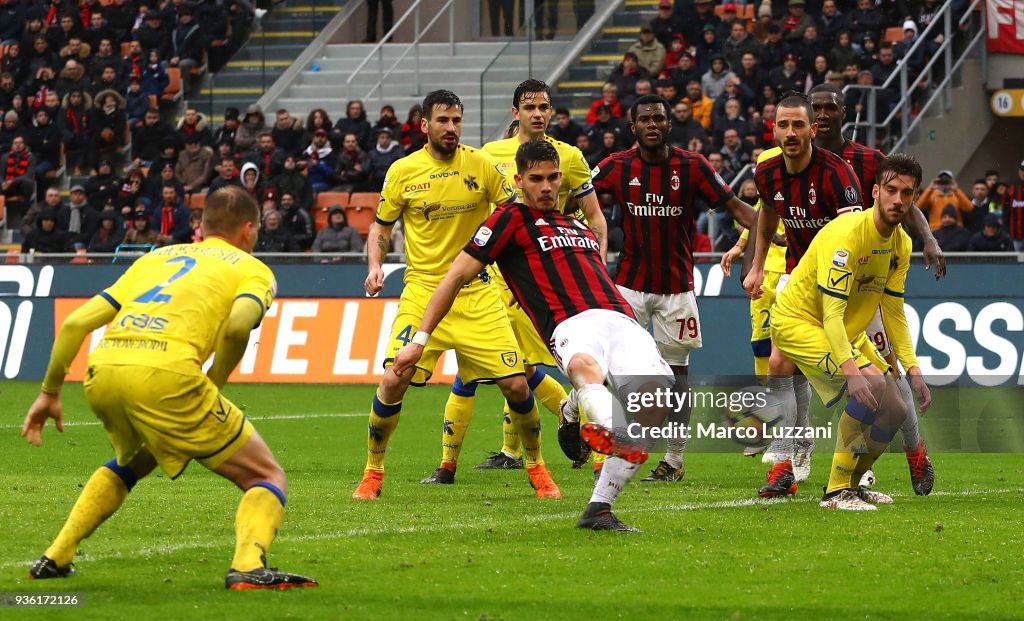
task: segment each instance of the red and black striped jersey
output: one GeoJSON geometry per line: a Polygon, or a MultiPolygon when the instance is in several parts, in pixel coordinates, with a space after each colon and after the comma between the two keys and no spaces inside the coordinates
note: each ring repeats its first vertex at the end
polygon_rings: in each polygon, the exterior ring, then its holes
{"type": "Polygon", "coordinates": [[[862,191],[869,195],[875,182],[875,173],[878,167],[887,158],[880,150],[874,149],[848,139],[839,155],[849,164],[860,182],[862,191]]]}
{"type": "Polygon", "coordinates": [[[595,235],[579,220],[556,211],[540,211],[519,203],[509,203],[499,208],[487,219],[463,250],[485,264],[496,263],[513,294],[538,331],[546,340],[550,340],[556,326],[567,319],[590,309],[607,309],[634,318],[628,303],[621,297],[601,258],[599,243],[595,235]]]}
{"type": "Polygon", "coordinates": [[[754,179],[763,204],[772,206],[784,224],[787,239],[786,268],[787,274],[792,271],[806,251],[817,232],[838,215],[864,209],[860,183],[851,167],[840,157],[826,150],[812,145],[811,161],[802,171],[791,175],[786,170],[784,154],[780,154],[756,165],[754,179]]]}
{"type": "Polygon", "coordinates": [[[1018,182],[1008,187],[1005,196],[1003,210],[1004,227],[1008,235],[1015,240],[1024,240],[1024,182],[1018,182]]]}
{"type": "Polygon", "coordinates": [[[693,288],[693,241],[696,214],[695,201],[700,198],[712,207],[722,205],[733,197],[733,192],[702,155],[671,146],[669,158],[662,164],[650,164],[641,159],[638,147],[609,155],[593,170],[593,183],[597,192],[611,192],[622,207],[624,240],[616,283],[636,291],[663,294],[686,292],[693,288]]]}

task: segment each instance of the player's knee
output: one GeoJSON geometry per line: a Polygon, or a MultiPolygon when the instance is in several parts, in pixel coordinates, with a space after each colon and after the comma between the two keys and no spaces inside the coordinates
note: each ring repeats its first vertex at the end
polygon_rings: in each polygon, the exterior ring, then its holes
{"type": "Polygon", "coordinates": [[[586,354],[576,354],[571,359],[566,369],[570,379],[574,385],[580,386],[588,384],[601,384],[604,380],[602,371],[600,366],[594,358],[586,354]]]}
{"type": "Polygon", "coordinates": [[[769,360],[769,375],[782,376],[793,375],[795,372],[795,366],[778,348],[773,348],[769,360]]]}
{"type": "Polygon", "coordinates": [[[408,387],[412,376],[411,370],[407,376],[400,376],[390,370],[393,368],[389,366],[382,378],[378,389],[378,393],[383,401],[387,403],[394,403],[400,401],[408,387]]]}
{"type": "Polygon", "coordinates": [[[516,402],[519,403],[527,401],[531,396],[531,392],[524,376],[519,375],[502,380],[498,382],[498,386],[506,400],[510,403],[516,402]]]}

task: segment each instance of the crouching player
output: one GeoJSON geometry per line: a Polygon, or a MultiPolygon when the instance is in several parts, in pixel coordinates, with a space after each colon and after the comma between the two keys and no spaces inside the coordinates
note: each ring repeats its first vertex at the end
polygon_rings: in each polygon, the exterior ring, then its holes
{"type": "Polygon", "coordinates": [[[885,330],[924,412],[932,400],[916,360],[903,308],[903,293],[910,262],[911,240],[899,226],[909,210],[921,180],[921,166],[910,156],[896,153],[878,167],[873,188],[874,208],[832,220],[817,234],[792,274],[788,286],[779,294],[772,319],[772,340],[784,360],[774,361],[787,366],[790,373],[799,368],[829,408],[848,393],[848,400],[839,422],[839,431],[829,481],[820,505],[826,509],[873,510],[876,503],[892,503],[891,497],[859,487],[860,478],[887,447],[908,414],[888,364],[881,359],[864,333],[879,305],[885,330]]]}
{"type": "MultiPolygon", "coordinates": [[[[669,389],[675,384],[672,370],[660,356],[653,338],[634,321],[630,307],[617,290],[602,261],[598,239],[583,223],[558,211],[558,192],[561,181],[558,154],[552,145],[544,141],[528,141],[516,153],[516,184],[521,191],[524,203],[510,203],[495,210],[456,259],[431,298],[415,338],[395,356],[394,368],[399,374],[416,365],[435,328],[450,309],[461,287],[472,279],[486,264],[497,263],[513,294],[539,333],[551,343],[552,353],[578,393],[581,404],[591,422],[583,426],[583,437],[597,453],[612,454],[603,467],[590,502],[576,525],[580,528],[636,532],[613,515],[610,507],[647,457],[646,447],[612,439],[614,397],[603,384],[607,379],[621,392],[639,392],[656,388],[669,389]]],[[[658,425],[665,415],[654,411],[644,423],[658,425]]]]}
{"type": "Polygon", "coordinates": [[[228,589],[278,589],[318,585],[314,579],[266,568],[265,555],[283,519],[287,478],[262,438],[237,407],[218,392],[246,350],[250,331],[260,323],[277,290],[272,270],[250,254],[259,234],[260,208],[244,189],[229,187],[210,194],[202,216],[206,239],[201,243],[167,246],[139,258],[119,280],[67,317],[56,340],[41,392],[25,418],[22,435],[38,447],[46,419],[53,418],[59,431],[63,431],[60,392],[67,370],[87,335],[102,326],[111,324],[89,359],[84,389],[87,402],[105,427],[116,456],[92,474],[57,538],[30,570],[30,579],[67,577],[75,572],[71,563],[80,543],[119,508],[137,482],[159,466],[173,479],[181,475],[192,459],[236,484],[244,492],[236,516],[236,548],[225,582],[228,589]],[[207,375],[201,368],[212,352],[216,354],[207,375]]]}

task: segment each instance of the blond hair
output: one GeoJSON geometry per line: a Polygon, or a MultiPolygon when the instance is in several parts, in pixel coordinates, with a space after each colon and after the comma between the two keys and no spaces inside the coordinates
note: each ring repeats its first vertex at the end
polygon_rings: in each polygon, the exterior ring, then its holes
{"type": "Polygon", "coordinates": [[[250,222],[258,227],[260,220],[260,210],[256,201],[250,193],[241,187],[227,186],[209,194],[206,199],[203,211],[203,228],[207,235],[216,234],[231,238],[245,223],[250,222]]]}

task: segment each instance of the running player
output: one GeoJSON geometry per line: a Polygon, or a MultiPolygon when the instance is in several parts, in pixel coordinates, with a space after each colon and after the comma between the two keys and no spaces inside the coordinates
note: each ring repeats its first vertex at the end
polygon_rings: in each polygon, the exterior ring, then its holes
{"type": "MultiPolygon", "coordinates": [[[[818,231],[828,222],[842,214],[863,209],[860,184],[849,165],[836,155],[812,144],[816,128],[812,120],[813,112],[807,97],[793,94],[780,101],[776,111],[775,136],[783,152],[758,164],[754,177],[762,200],[772,208],[761,210],[758,215],[752,266],[744,281],[744,287],[754,300],[762,296],[764,283],[765,261],[769,247],[781,220],[785,227],[787,244],[786,257],[786,272],[790,274],[818,231]]],[[[782,439],[774,443],[772,454],[773,467],[767,474],[767,484],[758,491],[760,495],[768,497],[796,493],[796,485],[792,461],[795,449],[792,439],[782,439]]],[[[797,425],[798,397],[807,393],[794,391],[792,374],[784,371],[791,367],[773,346],[769,367],[768,388],[782,400],[786,417],[784,424],[791,427],[797,425]]],[[[782,275],[777,290],[783,290],[788,277],[782,275]]]]}
{"type": "MultiPolygon", "coordinates": [[[[514,93],[512,112],[519,131],[508,138],[485,144],[482,150],[493,157],[502,173],[509,178],[515,173],[515,155],[519,146],[529,140],[545,140],[554,145],[559,154],[564,181],[559,196],[559,210],[564,212],[569,198],[574,198],[577,209],[576,216],[588,223],[602,245],[602,256],[605,255],[607,232],[605,219],[592,187],[590,169],[579,149],[546,136],[545,132],[553,112],[550,99],[550,87],[542,81],[530,79],[519,84],[514,93]]],[[[527,317],[515,301],[497,269],[493,273],[523,357],[528,384],[534,394],[548,410],[557,415],[560,403],[566,399],[566,393],[558,381],[544,373],[537,365],[556,366],[553,358],[527,317]]],[[[466,385],[459,377],[456,381],[446,405],[442,437],[442,457],[440,467],[421,483],[454,484],[457,460],[473,413],[474,385],[466,385]]],[[[503,416],[503,444],[501,449],[475,468],[482,469],[522,468],[521,444],[506,404],[503,416]]]]}
{"type": "Polygon", "coordinates": [[[287,478],[264,441],[240,410],[218,392],[245,351],[251,330],[259,324],[274,297],[277,287],[271,269],[250,255],[259,233],[260,211],[254,199],[240,188],[228,187],[208,196],[203,213],[204,242],[162,247],[138,259],[120,279],[67,317],[55,342],[41,392],[25,418],[22,435],[38,447],[46,418],[54,418],[58,431],[63,431],[60,392],[67,369],[88,334],[109,323],[96,349],[90,354],[84,389],[88,403],[105,428],[117,456],[92,474],[57,538],[31,569],[30,579],[66,577],[75,572],[71,564],[80,543],[117,511],[137,482],[159,466],[172,480],[178,478],[192,459],[229,480],[244,491],[236,517],[236,549],[225,582],[228,589],[278,589],[318,585],[314,579],[266,568],[265,556],[283,520],[287,478]],[[216,355],[207,375],[201,368],[212,352],[216,355]]]}
{"type": "Polygon", "coordinates": [[[897,153],[878,166],[873,192],[874,208],[831,221],[816,235],[776,301],[772,326],[772,340],[791,372],[798,368],[808,379],[827,407],[833,407],[846,393],[849,397],[839,422],[839,432],[829,480],[820,505],[826,509],[873,510],[876,504],[890,504],[892,498],[854,485],[885,450],[908,413],[886,362],[880,360],[863,333],[880,304],[883,320],[900,363],[904,366],[923,411],[930,407],[931,396],[915,357],[903,305],[905,281],[910,262],[911,240],[900,227],[908,213],[921,180],[921,167],[912,157],[897,153]]]}
{"type": "MultiPolygon", "coordinates": [[[[622,207],[624,239],[616,280],[618,291],[628,301],[641,326],[653,325],[654,338],[662,357],[670,364],[677,379],[679,390],[685,389],[690,351],[702,347],[699,315],[693,287],[693,254],[692,237],[695,230],[695,202],[700,199],[713,206],[724,206],[742,225],[751,226],[755,215],[750,207],[741,201],[701,155],[668,145],[667,139],[671,128],[668,103],[658,95],[643,95],[631,107],[632,128],[638,146],[607,156],[594,170],[594,184],[598,192],[611,192],[622,207]]],[[[686,438],[669,439],[665,457],[644,481],[676,481],[684,477],[683,458],[686,438]]],[[[691,410],[688,405],[672,415],[688,426],[691,410]]]]}
{"type": "MultiPolygon", "coordinates": [[[[513,293],[537,329],[552,345],[552,352],[578,393],[580,402],[592,421],[583,426],[583,437],[595,451],[614,455],[605,462],[590,502],[577,523],[577,528],[636,532],[613,515],[611,505],[648,455],[644,447],[612,441],[614,396],[603,384],[606,380],[625,392],[647,391],[656,386],[667,390],[673,383],[672,370],[660,356],[651,336],[632,319],[632,311],[616,289],[604,265],[596,236],[578,220],[558,212],[558,197],[561,175],[557,150],[548,141],[534,140],[524,144],[518,149],[516,182],[525,202],[507,204],[496,210],[478,230],[456,259],[431,297],[413,342],[396,355],[394,366],[400,373],[409,372],[429,350],[436,328],[442,326],[460,291],[486,264],[497,262],[513,293]]],[[[660,414],[652,413],[655,425],[660,414]]]]}
{"type": "Polygon", "coordinates": [[[405,285],[393,326],[385,372],[373,401],[368,430],[368,458],[362,481],[352,495],[358,499],[375,499],[381,494],[386,448],[399,420],[403,397],[410,384],[425,385],[442,351],[454,348],[458,357],[459,374],[466,386],[479,382],[496,382],[508,402],[511,419],[522,440],[526,457],[526,470],[538,497],[561,497],[541,457],[539,413],[524,374],[523,363],[498,290],[485,270],[459,291],[454,310],[438,330],[419,367],[396,373],[391,364],[394,354],[410,342],[430,296],[465,243],[490,211],[490,204],[503,204],[516,198],[515,192],[488,154],[459,144],[463,111],[462,101],[452,91],[440,90],[429,93],[424,100],[422,125],[429,138],[425,147],[393,164],[386,178],[375,223],[371,227],[368,248],[369,271],[364,288],[373,296],[383,287],[384,275],[381,265],[395,221],[404,216],[407,264],[404,275],[405,285]]]}

